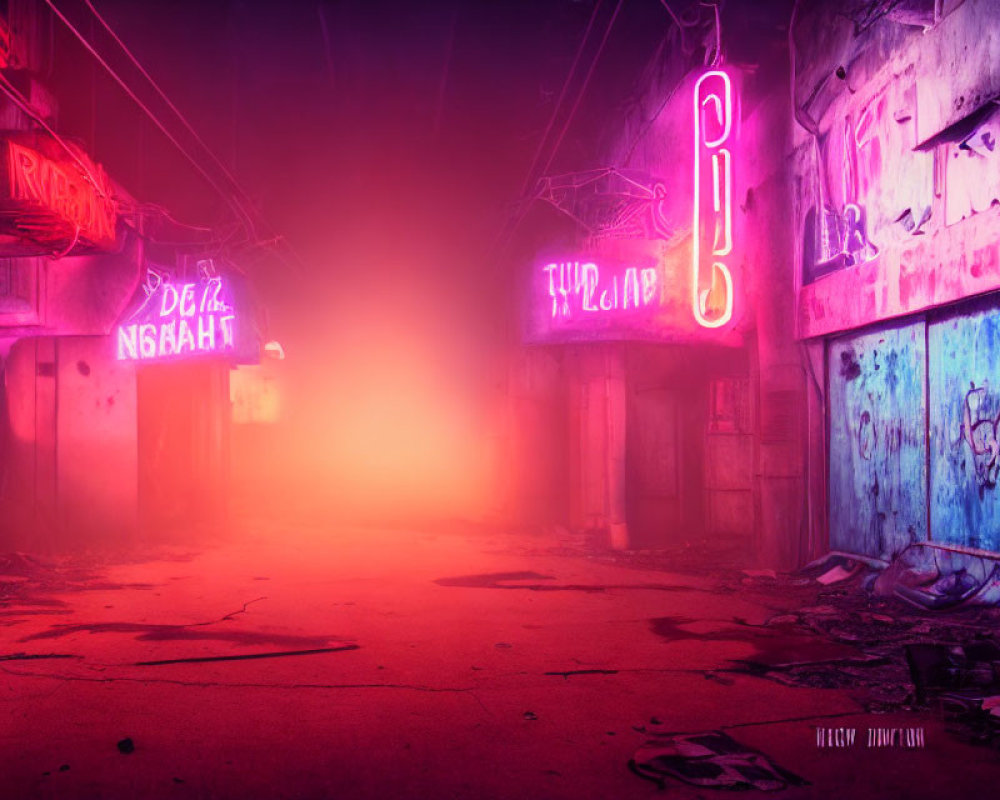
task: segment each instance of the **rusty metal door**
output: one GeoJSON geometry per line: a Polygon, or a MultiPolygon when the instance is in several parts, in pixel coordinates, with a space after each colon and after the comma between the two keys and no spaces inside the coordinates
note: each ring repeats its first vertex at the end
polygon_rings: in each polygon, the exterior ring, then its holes
{"type": "Polygon", "coordinates": [[[986,307],[966,308],[961,315],[931,322],[928,327],[930,398],[930,510],[932,535],[935,540],[992,550],[1000,549],[1000,499],[997,487],[1000,464],[1000,431],[1000,315],[994,298],[986,307]]]}
{"type": "Polygon", "coordinates": [[[677,391],[669,389],[647,389],[631,393],[627,430],[627,451],[628,521],[630,538],[636,547],[662,547],[677,535],[682,519],[679,472],[679,455],[681,439],[679,432],[679,401],[677,391]]]}
{"type": "Polygon", "coordinates": [[[830,536],[833,549],[889,559],[911,542],[927,539],[926,341],[923,318],[909,324],[831,340],[828,350],[828,370],[830,414],[830,536]]]}

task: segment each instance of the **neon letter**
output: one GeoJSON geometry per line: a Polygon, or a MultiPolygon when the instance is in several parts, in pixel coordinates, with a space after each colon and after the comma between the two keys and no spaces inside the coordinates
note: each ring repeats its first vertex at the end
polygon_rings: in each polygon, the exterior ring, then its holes
{"type": "Polygon", "coordinates": [[[139,352],[140,358],[152,358],[156,356],[156,349],[157,345],[156,334],[156,326],[152,324],[143,324],[139,326],[139,352]]]}
{"type": "Polygon", "coordinates": [[[125,326],[120,326],[118,330],[117,349],[117,358],[121,360],[138,358],[137,324],[125,326]]]}
{"type": "Polygon", "coordinates": [[[197,323],[197,345],[199,350],[215,350],[215,315],[198,316],[197,323]]]}
{"type": "Polygon", "coordinates": [[[179,354],[184,352],[185,345],[189,351],[195,351],[195,343],[194,336],[191,330],[190,326],[186,320],[182,318],[179,322],[177,338],[178,344],[176,351],[179,354]]]}
{"type": "Polygon", "coordinates": [[[223,335],[223,344],[225,348],[232,348],[234,343],[232,325],[236,315],[229,315],[221,317],[220,321],[220,325],[223,335]]]}
{"type": "Polygon", "coordinates": [[[161,324],[160,328],[159,343],[159,356],[172,355],[176,349],[176,321],[172,320],[170,322],[161,324]]]}
{"type": "Polygon", "coordinates": [[[180,314],[185,317],[189,317],[194,315],[196,308],[194,304],[194,294],[195,284],[189,283],[183,285],[180,295],[180,314]]]}
{"type": "Polygon", "coordinates": [[[623,284],[623,309],[628,309],[630,298],[632,299],[632,304],[634,308],[640,307],[640,293],[638,271],[636,267],[630,267],[626,269],[623,284]]]}
{"type": "Polygon", "coordinates": [[[644,268],[641,273],[642,287],[642,299],[644,305],[649,305],[654,301],[657,289],[657,273],[655,268],[644,268]]]}
{"type": "Polygon", "coordinates": [[[179,301],[179,295],[176,288],[172,284],[164,282],[162,286],[162,295],[160,316],[168,316],[173,313],[177,306],[179,301]]]}
{"type": "Polygon", "coordinates": [[[583,311],[596,311],[598,310],[593,301],[599,279],[599,271],[597,265],[591,261],[582,265],[583,301],[583,311]]]}

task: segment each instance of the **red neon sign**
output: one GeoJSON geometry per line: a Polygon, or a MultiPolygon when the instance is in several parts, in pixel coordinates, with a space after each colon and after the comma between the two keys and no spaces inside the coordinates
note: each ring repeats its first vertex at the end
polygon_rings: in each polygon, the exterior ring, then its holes
{"type": "Polygon", "coordinates": [[[4,198],[0,199],[5,217],[21,237],[47,246],[64,247],[80,243],[105,249],[111,249],[116,243],[115,229],[117,210],[111,186],[102,169],[79,153],[79,163],[66,159],[55,160],[34,147],[8,140],[6,145],[4,198]]]}
{"type": "Polygon", "coordinates": [[[694,165],[693,210],[692,308],[697,324],[707,328],[720,328],[732,319],[734,291],[732,273],[726,262],[733,249],[732,208],[732,157],[728,146],[732,137],[733,117],[733,92],[729,76],[724,71],[714,70],[701,75],[694,87],[694,165]]]}

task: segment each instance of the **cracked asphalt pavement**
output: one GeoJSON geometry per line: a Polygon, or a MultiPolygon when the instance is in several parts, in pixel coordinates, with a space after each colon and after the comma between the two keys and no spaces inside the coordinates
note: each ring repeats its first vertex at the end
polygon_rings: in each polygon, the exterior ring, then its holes
{"type": "MultiPolygon", "coordinates": [[[[661,795],[657,786],[632,774],[627,764],[653,727],[678,732],[722,730],[810,782],[780,791],[782,797],[934,797],[970,794],[1000,778],[996,750],[972,747],[947,734],[939,716],[924,712],[867,713],[851,689],[789,686],[735,669],[745,659],[809,651],[814,658],[842,659],[844,644],[766,627],[766,622],[794,605],[725,584],[711,574],[636,568],[561,550],[543,536],[451,526],[422,531],[250,524],[196,551],[164,548],[141,559],[51,563],[23,558],[0,572],[0,796],[15,798],[649,798],[661,795]],[[924,749],[817,748],[816,728],[924,727],[924,749]]],[[[669,780],[672,797],[707,797],[715,792],[669,780]]]]}

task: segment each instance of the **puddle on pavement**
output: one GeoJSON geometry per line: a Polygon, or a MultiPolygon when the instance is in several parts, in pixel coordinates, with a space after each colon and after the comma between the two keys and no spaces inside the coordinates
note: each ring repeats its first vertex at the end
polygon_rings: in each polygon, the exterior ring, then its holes
{"type": "Polygon", "coordinates": [[[699,641],[730,642],[748,644],[755,648],[755,652],[735,661],[752,664],[763,668],[838,661],[872,661],[871,657],[846,644],[824,640],[815,636],[791,634],[778,628],[758,627],[723,623],[714,629],[695,631],[690,629],[695,626],[704,626],[708,620],[680,617],[662,617],[649,620],[651,632],[669,642],[680,641],[699,641]]]}
{"type": "Polygon", "coordinates": [[[102,634],[111,633],[135,634],[134,638],[139,641],[221,641],[241,645],[270,645],[317,648],[343,637],[327,637],[288,635],[251,631],[203,630],[198,626],[156,625],[133,623],[97,623],[95,624],[63,625],[53,626],[48,630],[22,638],[21,642],[59,638],[78,633],[102,634]]]}
{"type": "Polygon", "coordinates": [[[647,590],[676,592],[697,591],[706,591],[700,588],[684,585],[643,583],[639,584],[581,584],[531,583],[527,581],[556,581],[554,576],[527,571],[522,572],[487,573],[435,579],[436,584],[449,587],[507,589],[518,589],[534,591],[578,591],[596,593],[604,592],[608,590],[647,590]]]}

